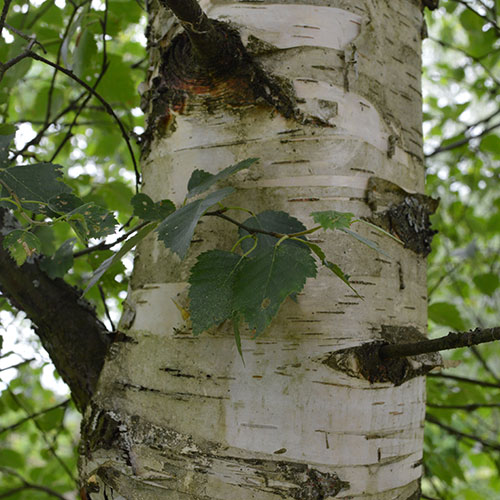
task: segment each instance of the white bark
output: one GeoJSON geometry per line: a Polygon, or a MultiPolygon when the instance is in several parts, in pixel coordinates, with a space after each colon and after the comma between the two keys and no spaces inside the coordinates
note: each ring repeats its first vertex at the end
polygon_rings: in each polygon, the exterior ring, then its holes
{"type": "MultiPolygon", "coordinates": [[[[153,237],[140,247],[122,328],[133,341],[116,344],[107,362],[86,425],[87,447],[82,456],[82,472],[88,484],[101,487],[93,498],[162,499],[211,499],[240,500],[366,498],[381,500],[418,498],[424,413],[424,380],[418,377],[398,387],[388,383],[373,384],[331,369],[322,362],[334,351],[380,338],[381,325],[411,326],[426,331],[426,302],[425,260],[386,237],[358,226],[354,229],[376,241],[393,258],[387,259],[344,235],[320,234],[327,255],[347,272],[365,300],[360,300],[341,282],[321,268],[318,279],[308,282],[297,303],[287,301],[267,332],[256,340],[243,336],[244,366],[228,326],[194,339],[176,304],[185,307],[188,270],[200,252],[215,247],[229,249],[237,232],[227,224],[210,220],[201,224],[186,263],[181,264],[153,237]]],[[[266,209],[284,210],[311,226],[311,211],[334,209],[369,217],[371,211],[365,201],[368,178],[374,176],[385,178],[412,192],[424,190],[420,127],[420,31],[422,20],[419,3],[409,0],[365,0],[318,2],[204,2],[210,16],[231,21],[265,70],[293,83],[305,123],[283,117],[264,102],[242,107],[228,107],[221,98],[208,113],[201,98],[176,117],[164,137],[159,134],[143,163],[144,191],[154,199],[169,198],[181,204],[191,172],[198,167],[214,173],[247,157],[260,157],[259,165],[236,175],[232,184],[239,189],[229,202],[260,212],[266,209]]],[[[167,38],[164,14],[156,14],[151,23],[156,34],[167,38]]]]}

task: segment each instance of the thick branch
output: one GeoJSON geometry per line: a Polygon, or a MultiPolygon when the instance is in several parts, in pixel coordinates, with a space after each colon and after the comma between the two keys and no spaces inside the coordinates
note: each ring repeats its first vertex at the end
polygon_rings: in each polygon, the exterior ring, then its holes
{"type": "Polygon", "coordinates": [[[476,328],[475,330],[466,332],[451,332],[446,336],[436,339],[422,341],[413,343],[399,344],[389,344],[381,347],[379,353],[381,358],[385,359],[402,357],[442,351],[443,350],[454,349],[462,347],[467,347],[497,340],[500,340],[500,327],[482,329],[476,328]]]}
{"type": "Polygon", "coordinates": [[[180,22],[188,35],[199,63],[210,64],[215,63],[220,59],[222,51],[225,45],[226,38],[220,31],[216,29],[215,24],[206,15],[201,8],[196,0],[160,0],[163,6],[170,9],[180,22]]]}
{"type": "Polygon", "coordinates": [[[8,229],[14,228],[14,220],[7,210],[0,209],[0,262],[0,289],[9,299],[15,307],[25,312],[27,316],[34,324],[35,330],[61,376],[69,386],[76,404],[80,411],[84,409],[95,389],[109,343],[108,333],[104,325],[100,322],[91,306],[81,298],[81,292],[59,279],[53,280],[40,270],[36,262],[27,262],[20,267],[17,266],[3,247],[3,239],[8,229]]]}

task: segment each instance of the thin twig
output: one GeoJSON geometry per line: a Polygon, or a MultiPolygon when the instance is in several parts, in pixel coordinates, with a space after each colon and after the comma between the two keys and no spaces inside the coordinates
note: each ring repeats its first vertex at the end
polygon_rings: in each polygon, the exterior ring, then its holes
{"type": "Polygon", "coordinates": [[[44,53],[48,53],[47,52],[45,48],[33,35],[31,36],[27,35],[21,31],[12,26],[7,23],[4,23],[4,27],[13,33],[19,36],[27,41],[33,41],[36,45],[40,46],[44,53]]]}
{"type": "Polygon", "coordinates": [[[449,433],[458,437],[466,439],[480,443],[484,447],[499,451],[500,451],[500,445],[491,441],[487,441],[479,437],[472,434],[462,432],[452,427],[442,423],[435,417],[429,414],[426,414],[426,421],[434,424],[445,430],[449,433]]]}
{"type": "Polygon", "coordinates": [[[4,4],[0,17],[0,34],[5,25],[5,20],[12,0],[4,0],[4,4]]]}
{"type": "Polygon", "coordinates": [[[105,312],[105,314],[111,326],[112,330],[112,331],[116,331],[115,325],[111,317],[109,309],[106,302],[106,296],[103,289],[101,285],[99,283],[98,288],[103,305],[105,312]]]}
{"type": "Polygon", "coordinates": [[[123,137],[127,145],[133,165],[136,178],[136,192],[138,192],[140,182],[140,176],[134,153],[127,133],[123,124],[110,105],[102,96],[85,82],[78,77],[71,71],[43,57],[32,51],[29,52],[29,57],[44,63],[52,67],[57,69],[78,83],[97,98],[101,103],[109,114],[113,117],[119,127],[123,137]]]}
{"type": "MultiPolygon", "coordinates": [[[[55,449],[53,445],[51,444],[44,431],[36,419],[32,421],[39,431],[48,448],[52,455],[61,466],[63,469],[74,482],[77,483],[77,480],[65,462],[60,458],[55,449]]],[[[14,392],[7,385],[7,390],[9,394],[18,406],[20,408],[30,417],[30,413],[28,410],[14,392]]]]}
{"type": "Polygon", "coordinates": [[[427,405],[429,408],[433,408],[443,410],[461,410],[469,412],[484,408],[500,408],[500,403],[482,403],[458,405],[444,405],[429,403],[428,401],[427,405]]]}
{"type": "Polygon", "coordinates": [[[0,372],[12,369],[16,369],[35,360],[35,358],[29,358],[31,359],[26,359],[20,362],[13,365],[6,367],[0,369],[0,372]]]}
{"type": "Polygon", "coordinates": [[[439,378],[453,380],[459,382],[473,384],[478,386],[491,388],[500,389],[500,384],[470,378],[461,376],[441,373],[429,373],[426,377],[435,378],[439,378]]]}
{"type": "Polygon", "coordinates": [[[60,407],[66,406],[70,403],[70,399],[66,399],[60,403],[40,411],[32,414],[20,420],[14,424],[1,428],[0,429],[0,435],[5,432],[14,430],[26,422],[34,419],[51,411],[60,407]]]}
{"type": "Polygon", "coordinates": [[[133,228],[113,242],[109,243],[106,243],[103,241],[95,245],[76,252],[73,255],[74,258],[80,257],[96,251],[100,251],[107,250],[127,239],[129,236],[138,231],[150,223],[149,221],[144,221],[133,228]]]}
{"type": "Polygon", "coordinates": [[[18,478],[22,482],[23,486],[18,488],[14,488],[4,493],[0,494],[0,498],[6,498],[26,489],[30,489],[44,492],[51,496],[52,496],[61,500],[66,500],[65,497],[60,494],[56,491],[50,488],[43,485],[32,483],[28,481],[20,474],[16,471],[8,467],[0,466],[0,470],[4,472],[8,473],[18,478]]]}

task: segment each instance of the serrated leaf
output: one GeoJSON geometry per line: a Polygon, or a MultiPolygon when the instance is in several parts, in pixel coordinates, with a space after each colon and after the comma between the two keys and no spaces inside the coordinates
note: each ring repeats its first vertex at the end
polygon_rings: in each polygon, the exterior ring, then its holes
{"type": "Polygon", "coordinates": [[[156,203],[147,195],[143,193],[138,193],[132,197],[131,202],[133,209],[133,215],[138,217],[145,221],[151,221],[162,220],[175,211],[175,205],[169,200],[162,200],[156,203]]]}
{"type": "Polygon", "coordinates": [[[233,289],[235,278],[235,271],[242,260],[237,254],[220,250],[211,250],[201,254],[192,268],[189,280],[190,286],[189,292],[190,304],[189,308],[193,329],[193,334],[196,335],[231,318],[233,313],[233,289]]]}
{"type": "Polygon", "coordinates": [[[125,242],[119,250],[110,257],[103,261],[99,267],[96,270],[88,282],[83,294],[85,294],[97,283],[104,274],[115,262],[119,260],[131,250],[143,239],[156,227],[156,223],[150,223],[137,232],[134,236],[125,241],[125,242]]]}
{"type": "Polygon", "coordinates": [[[366,238],[357,233],[346,228],[339,229],[347,234],[348,234],[372,249],[389,258],[391,258],[391,256],[389,255],[384,251],[374,242],[373,241],[366,238]]]}
{"type": "Polygon", "coordinates": [[[9,134],[4,134],[0,135],[0,168],[4,168],[8,167],[9,163],[8,159],[9,153],[9,147],[16,133],[11,133],[9,134]]]}
{"type": "Polygon", "coordinates": [[[188,192],[187,197],[188,199],[204,192],[211,188],[214,184],[227,178],[237,172],[248,167],[258,160],[256,158],[249,158],[224,169],[216,175],[214,175],[202,170],[195,170],[192,175],[188,183],[188,192]]]}
{"type": "Polygon", "coordinates": [[[27,258],[41,251],[41,243],[38,237],[29,231],[19,230],[13,230],[6,235],[3,242],[3,247],[8,250],[13,259],[15,260],[17,265],[20,266],[25,262],[27,258]]]}
{"type": "MultiPolygon", "coordinates": [[[[306,230],[305,226],[297,219],[287,213],[280,211],[273,211],[269,210],[261,213],[255,217],[251,217],[244,221],[244,225],[251,228],[282,234],[292,234],[301,232],[306,230]]],[[[273,247],[278,241],[277,237],[259,233],[256,233],[257,241],[257,245],[250,255],[254,256],[273,247]]],[[[242,251],[247,252],[253,247],[254,243],[251,239],[247,239],[241,242],[242,251]]],[[[282,241],[282,245],[300,246],[302,243],[292,240],[282,241]]],[[[249,234],[246,230],[240,229],[239,232],[241,238],[249,234]]]]}
{"type": "Polygon", "coordinates": [[[62,278],[73,265],[73,247],[76,241],[76,238],[71,238],[63,243],[52,256],[45,256],[40,263],[40,268],[48,274],[51,279],[62,278]]]}
{"type": "Polygon", "coordinates": [[[353,213],[330,210],[331,211],[323,211],[310,213],[314,221],[318,224],[325,230],[333,230],[338,229],[349,228],[353,221],[354,215],[353,213]]]}
{"type": "Polygon", "coordinates": [[[157,229],[159,239],[182,259],[184,258],[187,252],[198,221],[206,210],[235,191],[229,187],[214,192],[210,194],[205,198],[188,204],[174,212],[161,222],[157,229]]]}
{"type": "Polygon", "coordinates": [[[48,213],[47,205],[50,199],[59,194],[63,193],[67,193],[71,191],[70,187],[62,182],[62,177],[61,166],[49,163],[41,163],[32,165],[15,166],[0,171],[0,179],[2,182],[2,197],[9,197],[11,190],[19,200],[24,208],[40,213],[48,213]],[[44,204],[35,203],[38,201],[44,204]]]}
{"type": "Polygon", "coordinates": [[[297,245],[282,245],[271,247],[262,251],[253,258],[247,258],[238,266],[234,288],[234,312],[239,312],[250,328],[258,335],[266,328],[277,313],[282,302],[291,294],[302,290],[308,277],[316,277],[316,266],[308,248],[301,246],[297,241],[297,245]]]}
{"type": "Polygon", "coordinates": [[[63,214],[68,213],[72,211],[85,204],[83,200],[70,192],[64,192],[56,195],[49,199],[48,203],[51,210],[57,213],[63,214]]]}
{"type": "Polygon", "coordinates": [[[457,307],[453,304],[445,302],[437,302],[430,305],[428,309],[428,315],[431,320],[440,325],[448,326],[458,331],[462,331],[466,329],[465,324],[457,307]]]}
{"type": "Polygon", "coordinates": [[[97,238],[106,236],[114,233],[117,222],[112,213],[106,209],[92,202],[80,206],[68,213],[68,221],[72,221],[80,225],[76,228],[74,224],[73,226],[81,238],[85,241],[90,238],[97,238]],[[82,224],[81,216],[84,218],[84,224],[82,224]]]}

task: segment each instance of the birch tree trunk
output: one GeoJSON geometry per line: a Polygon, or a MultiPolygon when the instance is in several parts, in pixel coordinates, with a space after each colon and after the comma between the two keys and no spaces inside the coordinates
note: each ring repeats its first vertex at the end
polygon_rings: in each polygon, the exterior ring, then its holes
{"type": "MultiPolygon", "coordinates": [[[[356,375],[356,366],[340,368],[329,362],[334,352],[383,338],[390,331],[396,340],[407,341],[406,332],[426,331],[426,257],[362,226],[355,230],[377,242],[391,258],[382,256],[346,235],[318,233],[328,256],[349,274],[363,301],[326,269],[320,269],[318,279],[309,281],[297,301],[287,300],[266,333],[254,341],[250,332],[242,332],[245,365],[239,356],[231,330],[226,326],[194,338],[181,310],[186,307],[189,269],[200,252],[216,247],[229,250],[236,237],[236,228],[208,217],[198,227],[188,258],[182,263],[152,236],[140,246],[120,328],[125,335],[113,345],[100,378],[99,388],[85,416],[80,467],[85,488],[92,499],[166,499],[257,500],[346,498],[355,499],[419,499],[424,413],[424,377],[413,377],[398,386],[391,382],[370,382],[356,375]]],[[[369,218],[389,205],[389,188],[380,190],[382,178],[409,192],[423,192],[424,174],[421,145],[420,53],[422,18],[419,0],[283,0],[246,2],[217,0],[201,3],[210,17],[229,23],[270,84],[251,81],[245,68],[228,72],[225,78],[186,73],[182,64],[182,30],[165,10],[150,4],[150,74],[142,95],[149,114],[148,141],[143,156],[144,191],[155,200],[170,198],[180,205],[186,193],[187,180],[195,168],[215,172],[246,158],[259,157],[258,165],[237,174],[231,183],[237,190],[228,203],[258,212],[268,209],[287,211],[310,227],[312,211],[336,209],[369,218]]]]}

